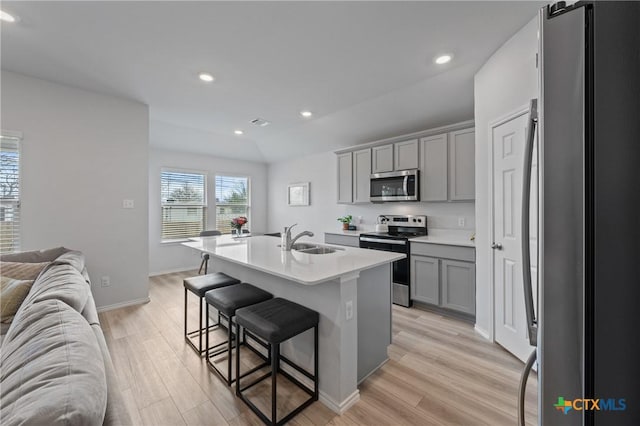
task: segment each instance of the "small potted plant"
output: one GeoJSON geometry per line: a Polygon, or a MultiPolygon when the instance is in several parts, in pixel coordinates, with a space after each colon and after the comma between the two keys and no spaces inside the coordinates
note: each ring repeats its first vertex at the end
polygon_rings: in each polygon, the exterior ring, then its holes
{"type": "Polygon", "coordinates": [[[235,231],[238,237],[240,237],[242,233],[242,228],[248,221],[247,217],[241,216],[235,218],[231,220],[231,226],[235,231]]]}
{"type": "Polygon", "coordinates": [[[343,230],[347,230],[349,229],[349,225],[353,219],[351,215],[346,215],[348,216],[341,217],[337,219],[340,223],[341,221],[343,225],[343,230]]]}

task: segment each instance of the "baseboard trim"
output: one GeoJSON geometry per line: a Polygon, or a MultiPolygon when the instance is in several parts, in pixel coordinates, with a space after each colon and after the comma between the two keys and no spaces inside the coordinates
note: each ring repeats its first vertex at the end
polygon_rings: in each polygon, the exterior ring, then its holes
{"type": "Polygon", "coordinates": [[[193,271],[195,267],[182,267],[180,268],[176,268],[167,270],[152,272],[150,272],[148,276],[151,277],[168,274],[182,272],[193,271]]]}
{"type": "Polygon", "coordinates": [[[485,330],[480,327],[476,324],[474,326],[474,330],[484,338],[490,341],[491,341],[491,338],[489,333],[485,330]]]}
{"type": "Polygon", "coordinates": [[[331,410],[337,414],[342,415],[350,408],[360,400],[360,394],[357,388],[353,393],[340,403],[335,402],[335,401],[322,391],[319,392],[319,401],[321,402],[331,410]]]}
{"type": "Polygon", "coordinates": [[[130,301],[122,302],[105,306],[97,307],[97,312],[103,312],[121,308],[129,306],[144,304],[150,302],[150,297],[145,297],[147,298],[135,299],[130,301]]]}

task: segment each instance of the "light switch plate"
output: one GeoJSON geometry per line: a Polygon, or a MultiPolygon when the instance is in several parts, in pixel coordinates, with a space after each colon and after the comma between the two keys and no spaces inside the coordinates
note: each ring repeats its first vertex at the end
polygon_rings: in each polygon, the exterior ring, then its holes
{"type": "Polygon", "coordinates": [[[133,209],[134,207],[134,200],[130,199],[124,199],[122,203],[122,208],[127,209],[133,209]]]}

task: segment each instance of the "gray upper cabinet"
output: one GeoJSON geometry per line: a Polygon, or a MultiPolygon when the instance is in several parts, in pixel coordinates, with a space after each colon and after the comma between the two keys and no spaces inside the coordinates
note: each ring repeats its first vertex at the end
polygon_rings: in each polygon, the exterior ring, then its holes
{"type": "Polygon", "coordinates": [[[365,149],[353,152],[353,203],[370,203],[370,186],[371,164],[371,149],[365,149]]]}
{"type": "Polygon", "coordinates": [[[419,166],[419,156],[418,158],[419,144],[418,139],[401,142],[394,143],[394,170],[400,170],[417,169],[419,166]]]}
{"type": "Polygon", "coordinates": [[[475,140],[474,129],[465,129],[458,131],[450,132],[448,136],[449,152],[449,199],[454,201],[463,200],[473,200],[475,197],[475,140]]]}
{"type": "Polygon", "coordinates": [[[394,163],[393,159],[394,149],[394,144],[387,144],[389,145],[377,146],[372,148],[372,173],[377,173],[390,172],[394,170],[394,163]]]}
{"type": "Polygon", "coordinates": [[[421,140],[420,159],[420,165],[421,173],[420,177],[421,189],[421,201],[448,201],[448,155],[447,134],[442,134],[424,138],[421,140]]]}
{"type": "Polygon", "coordinates": [[[451,260],[441,260],[442,274],[442,307],[454,310],[471,315],[475,314],[475,267],[474,263],[451,260]]]}
{"type": "Polygon", "coordinates": [[[440,303],[439,274],[439,260],[435,258],[423,256],[411,256],[411,299],[415,301],[437,305],[440,303]]]}
{"type": "Polygon", "coordinates": [[[420,142],[421,199],[423,201],[466,201],[475,199],[475,144],[474,129],[470,128],[422,138],[420,142]]]}
{"type": "Polygon", "coordinates": [[[337,203],[352,203],[353,199],[353,173],[352,152],[340,154],[337,157],[337,203]]]}

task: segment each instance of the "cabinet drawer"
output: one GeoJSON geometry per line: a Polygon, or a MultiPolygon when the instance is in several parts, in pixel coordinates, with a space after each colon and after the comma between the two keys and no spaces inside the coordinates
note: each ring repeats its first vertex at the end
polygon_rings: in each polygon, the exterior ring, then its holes
{"type": "Polygon", "coordinates": [[[343,235],[337,234],[325,233],[325,243],[339,245],[355,247],[359,247],[359,236],[343,235]]]}
{"type": "Polygon", "coordinates": [[[420,255],[440,258],[460,260],[470,262],[475,262],[475,248],[449,245],[422,243],[411,242],[411,246],[410,247],[412,255],[420,255]]]}

